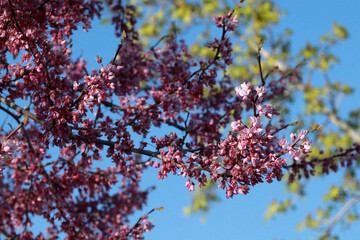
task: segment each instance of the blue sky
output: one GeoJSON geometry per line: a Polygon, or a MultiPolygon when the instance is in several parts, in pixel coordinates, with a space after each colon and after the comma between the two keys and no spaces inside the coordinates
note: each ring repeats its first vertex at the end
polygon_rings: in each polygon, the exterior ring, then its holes
{"type": "MultiPolygon", "coordinates": [[[[264,184],[258,185],[246,196],[240,195],[236,196],[232,199],[225,199],[225,192],[220,192],[221,202],[214,205],[208,214],[206,223],[200,222],[198,214],[187,218],[183,213],[183,208],[190,203],[190,196],[185,186],[186,179],[172,175],[166,180],[158,181],[156,171],[150,170],[144,174],[143,188],[156,185],[156,190],[150,194],[148,203],[144,210],[136,213],[133,219],[133,223],[143,214],[154,208],[162,206],[166,209],[161,212],[153,212],[149,217],[154,220],[155,227],[152,232],[144,234],[146,240],[160,240],[164,239],[181,240],[195,239],[222,240],[245,239],[249,240],[266,239],[307,239],[318,236],[318,233],[307,231],[296,232],[295,225],[304,218],[308,212],[314,213],[318,206],[322,206],[322,196],[333,182],[339,182],[339,175],[332,174],[323,179],[314,179],[307,189],[307,200],[298,199],[297,210],[290,211],[285,215],[280,215],[265,224],[263,216],[267,207],[274,198],[283,199],[285,195],[283,183],[264,184]]],[[[359,22],[360,1],[349,0],[341,1],[308,0],[298,1],[281,0],[277,2],[281,9],[287,11],[289,15],[282,17],[279,29],[289,28],[293,30],[292,43],[292,50],[296,51],[308,41],[317,43],[320,36],[330,31],[333,22],[346,26],[350,36],[348,40],[335,47],[334,52],[340,59],[340,64],[330,71],[331,79],[338,79],[351,85],[360,90],[357,78],[357,72],[360,67],[360,50],[359,43],[360,37],[359,22]]],[[[96,21],[89,33],[78,32],[74,38],[74,59],[81,54],[83,58],[89,61],[89,68],[98,66],[95,59],[96,55],[103,56],[105,64],[111,60],[119,42],[114,36],[112,26],[105,26],[96,21]]],[[[360,234],[360,228],[357,222],[347,232],[341,232],[339,225],[334,229],[340,234],[342,239],[352,240],[357,238],[360,234]]],[[[350,105],[355,99],[360,99],[355,95],[349,100],[345,100],[345,105],[350,105]]]]}

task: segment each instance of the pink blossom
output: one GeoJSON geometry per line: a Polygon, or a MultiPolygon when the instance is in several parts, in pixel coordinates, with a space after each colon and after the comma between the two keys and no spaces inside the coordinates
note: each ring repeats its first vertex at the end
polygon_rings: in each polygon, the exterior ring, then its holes
{"type": "Polygon", "coordinates": [[[307,133],[307,131],[305,130],[300,130],[302,131],[298,131],[298,138],[301,140],[303,140],[305,137],[307,133]]]}
{"type": "Polygon", "coordinates": [[[257,96],[260,98],[262,98],[267,91],[267,89],[263,87],[264,86],[258,87],[256,85],[255,89],[257,93],[257,96]]]}
{"type": "Polygon", "coordinates": [[[242,97],[244,99],[249,98],[249,94],[250,95],[252,90],[251,87],[250,82],[246,82],[248,83],[243,83],[239,86],[241,87],[236,87],[235,90],[236,90],[236,94],[240,97],[242,97]]]}
{"type": "Polygon", "coordinates": [[[190,181],[192,180],[188,179],[186,182],[185,186],[187,187],[189,191],[194,191],[194,183],[190,181]]]}
{"type": "Polygon", "coordinates": [[[232,129],[234,132],[238,132],[245,128],[242,124],[241,120],[237,120],[239,121],[232,122],[231,125],[232,129]]]}
{"type": "Polygon", "coordinates": [[[102,62],[102,57],[96,56],[96,59],[97,63],[101,64],[102,62]]]}
{"type": "Polygon", "coordinates": [[[225,16],[217,16],[213,17],[213,19],[214,20],[217,27],[219,28],[223,27],[225,18],[223,17],[225,16]]]}
{"type": "Polygon", "coordinates": [[[309,141],[304,141],[301,145],[301,147],[303,151],[303,153],[308,153],[312,152],[311,149],[311,142],[309,141]]]}
{"type": "Polygon", "coordinates": [[[20,146],[20,145],[19,141],[13,140],[14,139],[9,139],[6,141],[5,142],[3,138],[0,142],[0,143],[2,147],[0,150],[1,151],[5,152],[7,154],[11,154],[18,150],[20,146]]]}
{"type": "Polygon", "coordinates": [[[238,23],[237,17],[239,16],[235,15],[235,16],[231,16],[228,21],[226,26],[226,30],[231,31],[235,31],[235,30],[238,26],[237,22],[238,23]]]}
{"type": "Polygon", "coordinates": [[[7,161],[9,160],[9,156],[0,153],[0,178],[2,175],[2,173],[4,169],[8,166],[7,161]]]}

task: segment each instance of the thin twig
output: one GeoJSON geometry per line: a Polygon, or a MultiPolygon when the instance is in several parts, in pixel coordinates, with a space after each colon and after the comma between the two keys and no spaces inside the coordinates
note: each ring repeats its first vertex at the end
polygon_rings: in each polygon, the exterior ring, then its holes
{"type": "Polygon", "coordinates": [[[124,41],[124,40],[126,37],[126,33],[124,30],[122,35],[120,44],[119,44],[116,52],[112,61],[111,62],[112,65],[114,65],[116,60],[116,56],[117,57],[119,53],[121,48],[122,48],[124,41]]]}
{"type": "MultiPolygon", "coordinates": [[[[4,138],[4,140],[5,142],[11,138],[18,130],[24,126],[24,124],[25,123],[21,122],[20,123],[9,135],[4,138]]],[[[2,106],[1,109],[3,110],[2,106]]]]}
{"type": "Polygon", "coordinates": [[[164,35],[166,36],[162,36],[150,49],[152,51],[154,51],[155,47],[159,44],[161,44],[159,43],[165,39],[165,38],[169,36],[170,35],[164,35]]]}
{"type": "Polygon", "coordinates": [[[261,86],[264,86],[265,84],[265,80],[263,76],[261,64],[261,56],[260,54],[263,42],[263,39],[261,39],[258,47],[257,59],[259,71],[260,73],[261,82],[261,86]]]}
{"type": "MultiPolygon", "coordinates": [[[[354,148],[350,148],[345,150],[344,152],[332,155],[332,156],[320,159],[315,159],[314,161],[308,162],[304,162],[307,163],[319,163],[329,161],[329,160],[341,157],[343,157],[347,156],[350,152],[355,151],[357,150],[355,146],[354,148]]],[[[300,164],[296,163],[289,165],[283,167],[286,169],[290,169],[296,167],[300,167],[304,165],[304,164],[302,161],[300,164]]]]}
{"type": "MultiPolygon", "coordinates": [[[[261,84],[260,87],[263,87],[265,84],[265,80],[263,76],[261,64],[261,56],[260,54],[263,42],[263,39],[261,39],[258,45],[257,55],[257,59],[259,71],[260,76],[261,80],[261,84]]],[[[256,97],[252,97],[252,98],[253,115],[258,118],[258,114],[256,110],[256,103],[259,97],[259,95],[254,96],[256,97]]]]}
{"type": "Polygon", "coordinates": [[[112,61],[111,62],[112,65],[114,65],[116,60],[116,58],[122,46],[122,44],[121,42],[118,46],[117,50],[112,61]]]}
{"type": "Polygon", "coordinates": [[[159,207],[161,208],[154,208],[151,210],[146,214],[139,218],[138,220],[133,226],[127,234],[126,236],[129,236],[134,230],[138,225],[139,227],[140,222],[141,222],[143,217],[147,217],[150,214],[156,210],[161,211],[163,210],[163,207],[159,207]]]}
{"type": "MultiPolygon", "coordinates": [[[[15,119],[19,124],[18,128],[19,127],[21,127],[22,130],[26,139],[27,143],[32,154],[35,155],[35,152],[30,140],[29,136],[27,132],[23,126],[24,126],[24,123],[22,122],[20,122],[19,118],[14,114],[1,106],[0,107],[1,111],[2,110],[15,119]]],[[[10,138],[10,135],[13,135],[11,134],[6,138],[10,138]]]]}

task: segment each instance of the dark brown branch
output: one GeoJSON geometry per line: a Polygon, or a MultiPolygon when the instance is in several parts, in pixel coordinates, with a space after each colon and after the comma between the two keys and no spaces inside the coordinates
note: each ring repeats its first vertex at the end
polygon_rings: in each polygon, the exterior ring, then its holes
{"type": "Polygon", "coordinates": [[[353,151],[354,151],[358,150],[354,147],[355,148],[350,148],[345,150],[344,152],[332,155],[332,156],[320,159],[313,159],[310,161],[303,162],[299,163],[295,163],[290,165],[284,166],[284,168],[289,169],[297,167],[303,167],[311,164],[318,163],[316,164],[324,162],[331,160],[334,160],[335,158],[344,157],[348,156],[349,153],[353,151]]]}
{"type": "MultiPolygon", "coordinates": [[[[89,143],[94,143],[103,145],[111,147],[115,147],[116,143],[115,142],[99,139],[92,139],[85,136],[71,134],[69,138],[82,140],[89,143]]],[[[140,154],[161,159],[161,157],[159,153],[148,150],[143,150],[135,148],[132,148],[128,150],[131,152],[140,154]]]]}
{"type": "MultiPolygon", "coordinates": [[[[16,25],[18,29],[22,34],[29,43],[27,36],[26,35],[20,26],[17,20],[16,15],[13,4],[12,4],[10,0],[8,0],[8,2],[10,6],[10,10],[14,20],[15,24],[16,25]]],[[[31,48],[29,46],[29,48],[31,52],[31,48]]]]}
{"type": "Polygon", "coordinates": [[[156,210],[161,211],[163,210],[163,207],[159,207],[161,208],[154,208],[151,210],[146,214],[139,218],[138,220],[133,226],[127,234],[126,236],[128,236],[133,232],[135,228],[139,226],[141,221],[143,217],[147,217],[150,214],[156,210]]]}
{"type": "Polygon", "coordinates": [[[165,39],[165,38],[169,36],[170,35],[164,35],[166,36],[162,36],[158,41],[159,42],[156,42],[150,49],[152,52],[158,44],[161,44],[159,43],[165,39]]]}
{"type": "Polygon", "coordinates": [[[0,102],[4,103],[4,104],[13,109],[17,112],[27,116],[33,120],[38,123],[43,124],[45,123],[45,121],[39,120],[36,115],[22,108],[13,102],[1,96],[0,97],[0,102]]]}
{"type": "MultiPolygon", "coordinates": [[[[265,84],[265,80],[263,76],[261,62],[261,56],[260,54],[263,42],[263,39],[261,39],[259,44],[258,46],[257,55],[257,59],[259,71],[261,80],[261,84],[260,87],[263,87],[265,84]]],[[[254,98],[253,96],[252,98],[253,115],[258,118],[258,114],[256,110],[256,103],[259,97],[257,94],[254,98]]]]}
{"type": "Polygon", "coordinates": [[[127,108],[125,107],[121,107],[115,104],[114,104],[111,102],[105,100],[100,102],[107,107],[113,108],[114,109],[123,111],[127,111],[127,108]]]}
{"type": "Polygon", "coordinates": [[[263,39],[261,39],[259,44],[258,49],[257,60],[260,74],[261,82],[261,86],[264,86],[265,84],[265,80],[263,76],[261,64],[261,56],[260,54],[263,42],[263,39]]]}
{"type": "Polygon", "coordinates": [[[290,126],[294,126],[298,124],[298,121],[295,121],[295,122],[288,124],[287,124],[282,127],[278,129],[273,133],[271,134],[274,135],[290,126]]]}
{"type": "Polygon", "coordinates": [[[9,234],[11,233],[6,232],[4,229],[0,228],[0,233],[7,237],[7,239],[14,239],[15,237],[11,235],[9,234]]]}
{"type": "Polygon", "coordinates": [[[114,65],[116,60],[116,58],[122,46],[122,44],[121,42],[118,46],[117,50],[112,61],[111,62],[112,65],[114,65]]]}
{"type": "Polygon", "coordinates": [[[31,143],[31,141],[27,132],[23,126],[24,126],[24,122],[20,122],[19,118],[14,114],[1,106],[0,105],[0,109],[7,113],[8,114],[16,120],[19,125],[18,128],[13,131],[10,135],[5,138],[8,139],[17,131],[19,127],[21,128],[25,137],[30,150],[33,155],[34,156],[35,156],[35,152],[33,147],[31,143]]]}
{"type": "MultiPolygon", "coordinates": [[[[24,124],[23,122],[20,122],[18,126],[7,136],[6,136],[4,140],[5,142],[11,138],[20,128],[23,128],[24,124]]],[[[0,106],[0,109],[3,110],[5,109],[0,106]]]]}
{"type": "Polygon", "coordinates": [[[126,33],[127,32],[123,31],[123,34],[121,38],[121,42],[118,46],[117,50],[112,61],[111,62],[112,65],[114,65],[116,60],[117,55],[119,54],[120,50],[122,47],[124,40],[126,37],[126,33]]]}

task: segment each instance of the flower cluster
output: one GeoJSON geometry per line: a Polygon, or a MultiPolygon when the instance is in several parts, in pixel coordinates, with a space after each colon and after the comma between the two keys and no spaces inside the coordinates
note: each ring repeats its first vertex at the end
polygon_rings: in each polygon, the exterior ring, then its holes
{"type": "Polygon", "coordinates": [[[215,23],[218,28],[223,28],[227,31],[236,31],[234,30],[238,27],[237,22],[238,24],[237,15],[233,16],[233,12],[234,11],[230,12],[225,16],[219,15],[221,16],[215,16],[213,19],[215,23]]]}
{"type": "Polygon", "coordinates": [[[8,165],[13,156],[13,153],[17,152],[20,148],[20,142],[13,139],[9,139],[3,138],[0,141],[0,177],[2,174],[2,172],[8,165]]]}
{"type": "Polygon", "coordinates": [[[9,157],[5,154],[0,154],[0,178],[2,175],[3,170],[7,167],[7,162],[9,159],[9,157]]]}

